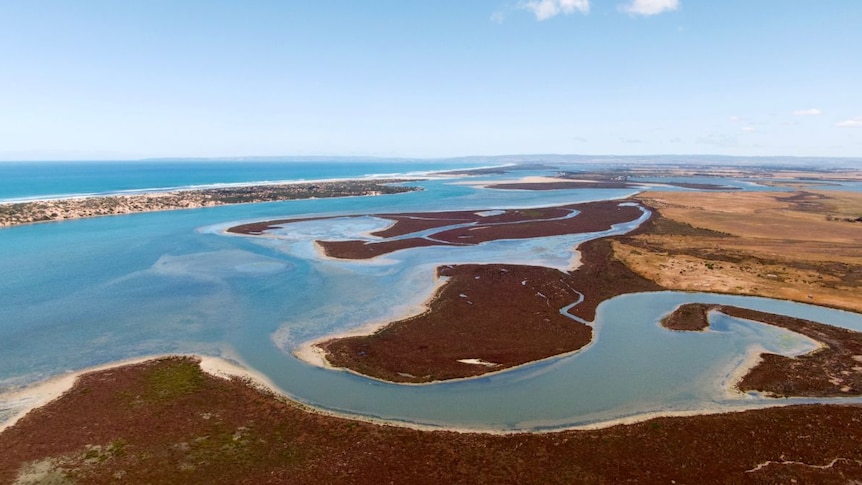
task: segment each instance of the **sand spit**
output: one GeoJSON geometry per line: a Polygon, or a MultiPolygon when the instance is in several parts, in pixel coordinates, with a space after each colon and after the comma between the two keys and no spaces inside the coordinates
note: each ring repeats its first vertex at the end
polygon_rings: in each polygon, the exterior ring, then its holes
{"type": "Polygon", "coordinates": [[[417,188],[389,184],[409,181],[398,179],[380,179],[376,180],[349,180],[291,183],[267,185],[241,186],[126,195],[113,195],[13,203],[0,203],[0,227],[41,222],[58,221],[91,217],[147,212],[208,207],[231,204],[256,203],[298,199],[380,195],[408,192],[417,188]]]}

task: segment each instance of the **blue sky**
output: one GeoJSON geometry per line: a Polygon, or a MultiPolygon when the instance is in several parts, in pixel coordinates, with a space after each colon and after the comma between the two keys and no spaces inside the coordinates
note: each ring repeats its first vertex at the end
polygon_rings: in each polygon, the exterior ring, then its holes
{"type": "Polygon", "coordinates": [[[309,0],[305,1],[147,0],[1,0],[0,11],[0,159],[106,159],[117,158],[273,155],[340,155],[426,157],[542,153],[601,154],[722,154],[862,157],[862,0],[434,0],[309,0]]]}

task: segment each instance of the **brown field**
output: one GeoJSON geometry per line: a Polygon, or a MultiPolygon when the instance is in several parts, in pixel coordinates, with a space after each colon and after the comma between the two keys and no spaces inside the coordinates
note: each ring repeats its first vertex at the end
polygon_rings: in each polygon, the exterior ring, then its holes
{"type": "Polygon", "coordinates": [[[658,211],[651,228],[637,235],[619,238],[614,243],[614,255],[637,273],[669,289],[757,295],[818,304],[860,312],[862,308],[859,290],[862,279],[862,222],[850,222],[862,214],[862,194],[831,192],[758,193],[754,192],[645,192],[636,198],[658,211]]]}

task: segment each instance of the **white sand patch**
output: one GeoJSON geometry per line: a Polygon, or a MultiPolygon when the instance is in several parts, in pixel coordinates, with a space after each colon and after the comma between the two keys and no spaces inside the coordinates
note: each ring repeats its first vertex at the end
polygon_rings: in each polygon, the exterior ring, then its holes
{"type": "Polygon", "coordinates": [[[201,360],[199,365],[204,372],[213,376],[227,379],[237,377],[251,382],[255,387],[264,389],[275,393],[279,392],[277,386],[271,382],[269,378],[263,374],[252,370],[236,362],[222,358],[209,356],[196,356],[201,360]]]}
{"type": "Polygon", "coordinates": [[[505,211],[503,210],[486,210],[488,211],[483,211],[475,212],[473,213],[481,217],[488,217],[501,215],[505,213],[505,211]]]}
{"type": "Polygon", "coordinates": [[[741,359],[734,363],[733,367],[725,376],[721,384],[727,398],[738,398],[745,394],[736,387],[747,374],[762,361],[762,354],[767,353],[766,349],[759,345],[752,345],[747,349],[746,353],[741,359]]]}
{"type": "Polygon", "coordinates": [[[535,183],[552,183],[565,182],[570,180],[543,176],[527,176],[516,179],[508,179],[503,181],[499,180],[467,180],[452,182],[451,185],[463,185],[478,188],[485,188],[491,185],[504,184],[535,183]]]}
{"type": "Polygon", "coordinates": [[[302,361],[311,365],[324,368],[332,368],[331,364],[327,361],[325,351],[316,344],[321,341],[310,341],[302,344],[292,351],[292,355],[302,361]]]}
{"type": "Polygon", "coordinates": [[[471,358],[467,359],[461,359],[457,360],[458,362],[473,365],[480,365],[488,367],[495,367],[499,365],[499,364],[491,362],[476,358],[471,358]]]}

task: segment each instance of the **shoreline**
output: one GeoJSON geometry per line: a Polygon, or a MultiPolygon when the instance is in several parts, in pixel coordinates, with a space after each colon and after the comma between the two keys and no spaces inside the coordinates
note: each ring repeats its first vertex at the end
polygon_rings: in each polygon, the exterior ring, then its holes
{"type": "Polygon", "coordinates": [[[0,433],[13,426],[31,411],[58,399],[74,387],[82,376],[92,373],[96,373],[171,357],[191,357],[197,359],[202,370],[206,373],[215,377],[229,379],[234,377],[248,380],[253,383],[254,387],[288,397],[282,392],[264,375],[225,357],[218,357],[200,354],[154,354],[145,356],[119,360],[64,373],[5,393],[0,394],[0,402],[11,402],[32,401],[24,406],[7,420],[0,422],[0,433]]]}
{"type": "Polygon", "coordinates": [[[451,177],[438,177],[435,172],[420,172],[416,174],[401,173],[390,175],[385,174],[354,177],[302,179],[268,180],[241,182],[232,182],[166,187],[158,187],[87,193],[55,194],[50,194],[42,196],[20,197],[0,199],[0,205],[16,204],[36,202],[49,202],[79,199],[121,196],[152,195],[226,189],[242,189],[247,188],[329,183],[364,182],[396,183],[439,179],[447,179],[451,177]]]}
{"type": "Polygon", "coordinates": [[[1,402],[32,401],[5,421],[0,422],[0,433],[12,426],[32,410],[39,408],[60,397],[74,386],[80,376],[90,372],[98,372],[124,366],[137,364],[161,357],[167,356],[167,354],[158,354],[151,356],[120,360],[91,367],[76,371],[69,371],[5,393],[0,394],[1,402]]]}
{"type": "MultiPolygon", "coordinates": [[[[367,423],[379,426],[388,426],[426,432],[450,432],[465,434],[500,436],[553,434],[574,431],[600,430],[622,425],[631,425],[657,418],[667,418],[717,415],[804,404],[789,402],[785,399],[775,399],[775,402],[735,406],[718,406],[695,410],[679,410],[647,411],[622,417],[598,421],[586,424],[555,426],[539,426],[534,429],[522,430],[511,430],[438,425],[377,417],[338,411],[316,406],[299,400],[275,386],[265,375],[228,358],[197,354],[156,354],[116,361],[65,373],[6,394],[0,394],[0,398],[11,396],[35,400],[0,425],[0,434],[15,426],[20,420],[35,410],[43,407],[61,398],[75,387],[83,376],[174,358],[193,358],[204,373],[217,378],[229,380],[237,377],[256,390],[313,414],[367,423]]],[[[757,363],[756,355],[754,359],[745,358],[746,365],[751,362],[757,363]]],[[[828,406],[831,403],[815,403],[807,405],[828,406]]],[[[400,385],[426,385],[432,383],[410,384],[397,383],[400,385]]],[[[377,381],[391,383],[380,379],[368,378],[377,381]]],[[[735,395],[746,395],[740,391],[736,391],[735,395]]],[[[352,372],[344,369],[333,369],[341,371],[352,372]]],[[[459,380],[475,379],[471,377],[459,380]]]]}
{"type": "Polygon", "coordinates": [[[185,210],[219,206],[320,198],[387,195],[421,190],[421,188],[392,184],[420,181],[416,178],[332,179],[321,181],[292,181],[285,183],[262,183],[247,185],[234,185],[209,188],[193,188],[174,190],[103,195],[74,196],[55,199],[44,199],[22,202],[0,202],[0,228],[98,217],[178,210],[185,210]]]}
{"type": "Polygon", "coordinates": [[[862,420],[862,404],[828,405],[806,404],[726,409],[713,406],[698,411],[663,409],[575,427],[552,428],[553,423],[531,422],[532,431],[455,430],[347,417],[266,392],[247,380],[218,378],[204,372],[198,360],[188,357],[172,357],[81,376],[73,389],[0,434],[0,483],[100,483],[119,480],[128,483],[384,483],[394,480],[409,483],[618,483],[630,482],[669,483],[783,482],[794,476],[801,483],[843,483],[852,478],[862,478],[862,450],[855,444],[862,440],[862,429],[847,424],[862,420]]]}

